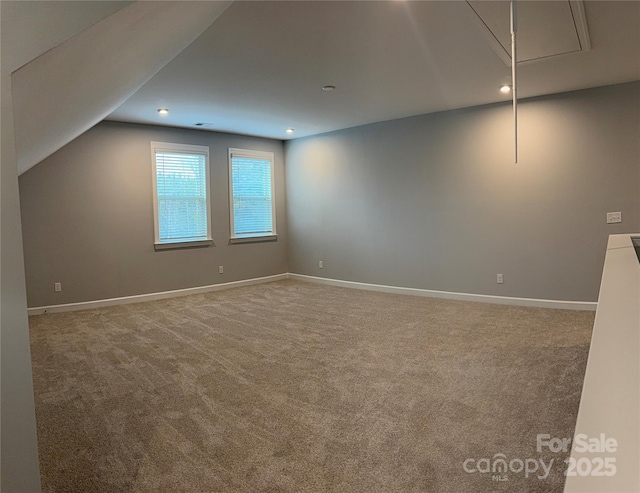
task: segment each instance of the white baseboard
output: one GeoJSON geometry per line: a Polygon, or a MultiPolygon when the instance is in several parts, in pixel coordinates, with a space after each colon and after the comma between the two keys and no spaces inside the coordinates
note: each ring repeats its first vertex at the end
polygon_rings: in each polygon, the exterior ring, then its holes
{"type": "Polygon", "coordinates": [[[376,291],[388,293],[488,303],[562,309],[595,311],[597,307],[597,302],[565,301],[472,294],[383,285],[333,279],[290,273],[285,273],[276,275],[205,286],[107,299],[66,304],[28,308],[28,315],[73,311],[144,302],[221,290],[288,279],[324,284],[333,286],[376,291]]]}
{"type": "Polygon", "coordinates": [[[462,293],[402,287],[374,284],[356,282],[289,273],[288,278],[291,279],[342,287],[376,291],[389,293],[467,301],[546,308],[595,311],[597,307],[597,302],[566,301],[499,296],[462,293]]]}
{"type": "Polygon", "coordinates": [[[288,279],[288,273],[276,275],[205,286],[138,295],[92,301],[28,308],[28,315],[37,315],[45,313],[52,313],[83,310],[97,308],[126,304],[138,303],[163,299],[196,294],[270,282],[288,279]]]}

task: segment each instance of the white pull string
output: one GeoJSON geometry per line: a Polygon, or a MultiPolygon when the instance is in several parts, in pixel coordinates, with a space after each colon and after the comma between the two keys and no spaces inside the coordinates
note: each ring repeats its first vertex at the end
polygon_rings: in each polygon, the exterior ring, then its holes
{"type": "Polygon", "coordinates": [[[516,41],[517,21],[516,0],[510,0],[510,19],[511,41],[511,57],[512,79],[513,114],[514,120],[514,162],[518,164],[518,130],[517,107],[517,45],[516,41]]]}

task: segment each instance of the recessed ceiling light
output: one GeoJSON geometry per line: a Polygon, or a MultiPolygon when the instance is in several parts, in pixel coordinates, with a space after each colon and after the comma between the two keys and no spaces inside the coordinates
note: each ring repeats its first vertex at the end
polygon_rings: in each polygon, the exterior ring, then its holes
{"type": "Polygon", "coordinates": [[[511,90],[511,86],[507,84],[505,84],[500,87],[500,92],[504,94],[506,94],[510,92],[511,90]]]}
{"type": "Polygon", "coordinates": [[[294,129],[292,128],[288,128],[286,131],[287,134],[292,134],[294,131],[294,129]]]}
{"type": "Polygon", "coordinates": [[[327,92],[332,91],[336,89],[336,86],[332,85],[326,85],[322,87],[322,90],[327,92]]]}
{"type": "Polygon", "coordinates": [[[162,116],[165,116],[169,114],[169,110],[166,108],[161,108],[156,111],[162,116]]]}

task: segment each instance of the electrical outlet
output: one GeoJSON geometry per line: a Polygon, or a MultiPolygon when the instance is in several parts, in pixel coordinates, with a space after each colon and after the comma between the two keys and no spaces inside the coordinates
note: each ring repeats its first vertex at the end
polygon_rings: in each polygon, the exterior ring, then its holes
{"type": "Polygon", "coordinates": [[[618,223],[622,223],[622,213],[620,212],[608,212],[606,218],[607,216],[607,224],[618,223]]]}
{"type": "Polygon", "coordinates": [[[223,274],[224,272],[224,268],[221,264],[218,268],[218,272],[219,274],[223,274]]]}
{"type": "Polygon", "coordinates": [[[60,292],[62,291],[62,287],[61,282],[55,282],[54,285],[54,291],[56,292],[60,292]]]}
{"type": "Polygon", "coordinates": [[[323,269],[323,261],[321,260],[320,259],[318,265],[320,269],[323,269]]]}
{"type": "Polygon", "coordinates": [[[498,284],[502,284],[504,283],[504,279],[503,274],[497,274],[497,282],[498,284]]]}

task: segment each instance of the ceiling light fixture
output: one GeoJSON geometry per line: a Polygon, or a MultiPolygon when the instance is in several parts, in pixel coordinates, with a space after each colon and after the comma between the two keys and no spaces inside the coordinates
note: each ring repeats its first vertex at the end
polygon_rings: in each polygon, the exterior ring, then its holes
{"type": "Polygon", "coordinates": [[[288,128],[286,131],[287,134],[292,134],[294,131],[294,129],[292,128],[288,128]]]}
{"type": "Polygon", "coordinates": [[[323,91],[328,92],[332,91],[336,89],[336,86],[334,85],[326,85],[322,87],[322,89],[323,91]]]}
{"type": "Polygon", "coordinates": [[[156,111],[162,116],[167,116],[169,114],[169,110],[166,108],[161,108],[156,111]]]}
{"type": "Polygon", "coordinates": [[[511,86],[507,84],[505,84],[500,87],[500,92],[504,94],[506,94],[510,92],[511,90],[511,86]]]}

